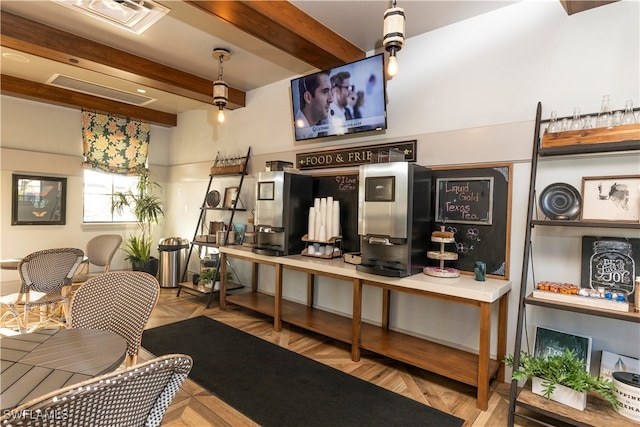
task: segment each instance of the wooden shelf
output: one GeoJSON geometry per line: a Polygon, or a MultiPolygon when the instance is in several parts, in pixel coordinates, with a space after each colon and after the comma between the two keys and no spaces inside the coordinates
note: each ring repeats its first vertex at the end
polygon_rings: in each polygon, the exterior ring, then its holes
{"type": "Polygon", "coordinates": [[[544,307],[557,309],[602,317],[626,321],[636,323],[640,323],[640,313],[628,312],[622,312],[581,305],[567,303],[559,301],[555,301],[537,298],[530,295],[525,299],[526,305],[534,305],[544,307]]]}
{"type": "MultiPolygon", "coordinates": [[[[447,377],[476,387],[478,378],[478,355],[456,349],[440,344],[394,331],[386,330],[378,326],[361,323],[361,347],[374,352],[447,377]]],[[[489,378],[493,377],[499,369],[501,363],[491,358],[489,378]]]]}
{"type": "Polygon", "coordinates": [[[272,296],[256,292],[244,292],[226,296],[226,302],[234,304],[260,313],[272,317],[274,316],[274,304],[275,298],[272,296]]]}
{"type": "MultiPolygon", "coordinates": [[[[621,427],[626,426],[636,426],[640,425],[632,420],[619,414],[613,409],[609,403],[595,394],[589,393],[587,399],[587,406],[584,411],[580,411],[565,405],[558,403],[535,394],[531,391],[530,382],[520,392],[516,401],[516,406],[532,410],[543,415],[569,424],[575,426],[585,427],[598,425],[603,426],[621,427]]],[[[519,415],[516,410],[516,415],[519,415]]]]}
{"type": "Polygon", "coordinates": [[[609,228],[640,229],[640,223],[614,222],[599,222],[589,221],[567,220],[531,220],[531,226],[539,225],[542,226],[551,226],[574,227],[586,227],[609,228]]]}
{"type": "Polygon", "coordinates": [[[539,150],[539,155],[543,156],[556,155],[562,155],[578,153],[613,152],[613,151],[640,150],[640,124],[631,124],[633,125],[616,126],[612,128],[597,128],[582,130],[553,133],[544,133],[541,139],[541,144],[539,150]]]}
{"type": "MultiPolygon", "coordinates": [[[[180,282],[178,285],[179,287],[184,288],[203,294],[211,294],[213,287],[206,287],[199,284],[195,285],[191,282],[180,282]]],[[[243,288],[243,286],[237,283],[227,282],[228,285],[227,291],[243,288]]],[[[219,292],[219,288],[212,291],[215,293],[219,292]]]]}
{"type": "MultiPolygon", "coordinates": [[[[208,294],[212,292],[213,287],[206,287],[202,285],[194,285],[193,283],[189,282],[179,282],[179,287],[188,289],[203,294],[208,294]]],[[[216,291],[213,292],[217,292],[217,289],[216,291]]]]}
{"type": "MultiPolygon", "coordinates": [[[[340,341],[351,344],[352,326],[352,320],[346,317],[307,307],[306,305],[286,300],[282,300],[282,310],[281,319],[286,322],[340,341]]],[[[226,302],[230,303],[273,317],[274,311],[275,298],[270,295],[263,294],[259,292],[251,292],[249,293],[241,293],[227,296],[226,302]]]]}
{"type": "Polygon", "coordinates": [[[236,208],[234,209],[230,207],[210,207],[204,206],[200,208],[206,210],[229,211],[234,211],[232,210],[239,211],[245,211],[248,209],[244,208],[236,208]]]}
{"type": "Polygon", "coordinates": [[[317,309],[310,308],[305,305],[285,300],[282,300],[282,320],[289,323],[340,341],[350,344],[352,343],[352,319],[317,309]]]}

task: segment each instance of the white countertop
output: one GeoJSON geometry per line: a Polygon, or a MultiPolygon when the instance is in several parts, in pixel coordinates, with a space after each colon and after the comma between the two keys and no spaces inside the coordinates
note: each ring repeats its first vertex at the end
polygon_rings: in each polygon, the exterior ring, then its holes
{"type": "Polygon", "coordinates": [[[258,262],[274,263],[297,268],[311,270],[342,276],[347,280],[355,278],[372,282],[391,285],[402,288],[412,289],[479,301],[492,303],[511,290],[512,284],[507,280],[488,278],[483,282],[476,281],[472,276],[465,275],[455,278],[444,278],[429,276],[423,273],[401,278],[389,277],[357,271],[355,265],[344,262],[342,258],[327,259],[298,255],[284,256],[278,257],[252,253],[251,248],[239,246],[220,246],[220,252],[233,256],[249,258],[258,262]]]}

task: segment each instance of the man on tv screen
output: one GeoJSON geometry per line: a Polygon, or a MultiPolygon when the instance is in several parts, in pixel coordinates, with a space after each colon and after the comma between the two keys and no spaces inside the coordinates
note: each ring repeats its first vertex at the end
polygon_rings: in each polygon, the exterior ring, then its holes
{"type": "Polygon", "coordinates": [[[328,120],[331,134],[340,135],[344,134],[348,132],[348,122],[354,118],[353,114],[348,105],[349,96],[352,96],[354,88],[351,84],[351,76],[349,72],[345,71],[341,71],[331,76],[332,95],[333,101],[330,107],[330,111],[328,120]]]}
{"type": "Polygon", "coordinates": [[[296,138],[298,140],[327,135],[323,131],[321,125],[326,124],[326,121],[332,100],[331,85],[330,79],[328,71],[324,71],[299,79],[298,86],[300,97],[300,106],[295,118],[296,138]]]}

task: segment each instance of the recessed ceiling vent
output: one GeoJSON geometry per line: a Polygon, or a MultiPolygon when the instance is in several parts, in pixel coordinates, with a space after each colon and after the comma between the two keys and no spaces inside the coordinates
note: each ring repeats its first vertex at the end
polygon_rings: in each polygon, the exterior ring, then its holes
{"type": "Polygon", "coordinates": [[[82,13],[96,18],[138,34],[142,33],[171,10],[151,0],[51,0],[57,3],[71,8],[82,13]]]}
{"type": "Polygon", "coordinates": [[[46,83],[58,87],[99,97],[110,99],[116,101],[135,105],[139,106],[143,106],[155,101],[155,99],[137,94],[124,91],[104,86],[58,74],[54,74],[46,83]]]}

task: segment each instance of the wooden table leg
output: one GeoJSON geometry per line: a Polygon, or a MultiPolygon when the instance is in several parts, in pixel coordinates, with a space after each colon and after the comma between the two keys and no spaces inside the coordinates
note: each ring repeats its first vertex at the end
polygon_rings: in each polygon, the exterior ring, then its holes
{"type": "Polygon", "coordinates": [[[505,380],[505,363],[503,362],[506,352],[507,330],[509,293],[505,293],[501,298],[499,302],[499,309],[497,339],[497,359],[500,363],[500,365],[497,374],[497,379],[503,383],[505,380]]]}
{"type": "Polygon", "coordinates": [[[382,291],[382,315],[381,328],[387,330],[388,330],[389,326],[390,299],[390,290],[383,288],[382,291]]]}
{"type": "Polygon", "coordinates": [[[251,288],[252,292],[257,292],[258,286],[258,284],[259,263],[255,262],[252,262],[252,277],[251,288]]]}
{"type": "Polygon", "coordinates": [[[360,279],[353,279],[353,304],[352,327],[352,360],[358,362],[360,359],[361,324],[362,291],[362,283],[360,279]]]}
{"type": "MultiPolygon", "coordinates": [[[[226,309],[226,304],[227,272],[227,254],[223,252],[220,255],[219,266],[220,272],[219,308],[222,310],[226,309]]],[[[214,278],[212,287],[211,292],[213,292],[213,287],[215,284],[215,278],[214,278]]]]}
{"type": "Polygon", "coordinates": [[[278,262],[275,266],[275,292],[274,315],[274,330],[280,332],[282,327],[281,320],[282,299],[283,275],[283,265],[278,262]]]}
{"type": "Polygon", "coordinates": [[[313,308],[314,300],[314,289],[315,275],[312,273],[307,273],[307,307],[309,308],[313,308]]]}
{"type": "Polygon", "coordinates": [[[491,324],[491,303],[482,302],[480,305],[480,331],[479,344],[478,367],[478,374],[477,407],[481,410],[485,411],[488,407],[489,377],[489,360],[490,356],[489,352],[490,346],[491,324]]]}

